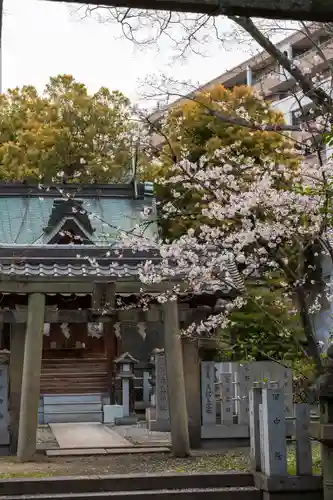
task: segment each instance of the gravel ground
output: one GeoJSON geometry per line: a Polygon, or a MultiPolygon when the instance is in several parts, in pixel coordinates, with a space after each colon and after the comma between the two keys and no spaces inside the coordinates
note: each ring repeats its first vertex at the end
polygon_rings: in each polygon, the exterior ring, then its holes
{"type": "Polygon", "coordinates": [[[30,477],[91,475],[137,473],[167,473],[230,471],[249,471],[249,453],[238,450],[236,452],[215,453],[203,452],[195,453],[192,457],[185,459],[176,459],[167,454],[154,454],[106,456],[76,457],[65,457],[49,458],[43,455],[37,456],[35,462],[25,463],[18,463],[15,458],[0,457],[0,478],[21,477],[30,477]]]}
{"type": "MultiPolygon", "coordinates": [[[[48,425],[38,427],[37,440],[39,452],[33,462],[25,463],[18,462],[15,457],[0,457],[0,478],[31,477],[66,476],[141,473],[169,473],[231,471],[237,471],[242,472],[250,470],[249,448],[239,448],[231,450],[226,449],[217,451],[209,450],[202,450],[194,452],[190,458],[184,459],[175,459],[169,454],[145,454],[109,455],[74,457],[46,457],[41,450],[59,447],[48,425]]],[[[146,444],[148,439],[150,444],[164,443],[170,439],[169,433],[149,433],[144,428],[121,426],[116,429],[118,433],[136,444],[146,444]]],[[[295,455],[294,446],[288,446],[288,468],[289,474],[295,474],[295,455]]],[[[320,446],[314,443],[313,448],[314,473],[320,473],[320,446]]]]}

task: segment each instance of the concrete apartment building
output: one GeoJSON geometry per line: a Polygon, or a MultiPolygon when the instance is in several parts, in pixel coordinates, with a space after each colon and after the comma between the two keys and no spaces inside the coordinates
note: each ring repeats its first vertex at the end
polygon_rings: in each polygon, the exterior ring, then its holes
{"type": "MultiPolygon", "coordinates": [[[[272,104],[272,106],[283,113],[287,124],[296,125],[305,122],[309,123],[309,116],[317,116],[311,112],[312,104],[310,100],[300,92],[298,94],[295,81],[267,52],[262,52],[222,74],[198,88],[195,92],[207,90],[219,84],[231,89],[235,86],[249,85],[256,91],[260,91],[272,104]]],[[[320,75],[320,85],[328,91],[332,91],[333,63],[333,28],[331,33],[321,25],[311,24],[308,29],[311,36],[302,31],[296,32],[276,45],[292,59],[303,67],[310,68],[312,74],[320,75]]],[[[179,99],[163,109],[157,111],[151,116],[151,120],[156,120],[172,107],[185,102],[187,98],[193,96],[195,91],[187,96],[179,99]]],[[[302,143],[309,139],[318,141],[318,137],[306,132],[293,132],[293,136],[302,143]]],[[[333,151],[323,143],[321,155],[324,161],[333,151]]],[[[156,148],[163,143],[163,138],[155,134],[152,139],[153,144],[156,148]]],[[[318,157],[310,148],[306,156],[309,162],[315,161],[318,157]]]]}

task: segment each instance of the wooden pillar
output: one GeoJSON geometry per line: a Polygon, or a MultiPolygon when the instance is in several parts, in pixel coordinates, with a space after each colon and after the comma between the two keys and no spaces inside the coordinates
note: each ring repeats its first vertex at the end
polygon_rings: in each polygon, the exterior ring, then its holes
{"type": "Polygon", "coordinates": [[[16,455],[17,451],[19,426],[22,382],[23,365],[25,342],[25,324],[21,323],[11,323],[10,340],[9,378],[9,399],[10,421],[10,450],[11,454],[16,455]]]}
{"type": "Polygon", "coordinates": [[[180,335],[178,313],[178,305],[176,301],[169,301],[164,304],[164,342],[166,362],[168,394],[170,413],[171,433],[172,447],[173,455],[177,457],[187,457],[190,453],[187,412],[182,350],[182,345],[180,335]]]}
{"type": "Polygon", "coordinates": [[[188,419],[188,425],[190,445],[190,449],[197,449],[201,447],[201,395],[200,361],[197,342],[190,339],[186,339],[182,339],[183,355],[184,377],[185,381],[186,399],[188,419]]]}
{"type": "Polygon", "coordinates": [[[36,451],[36,436],[38,421],[38,410],[40,398],[40,378],[42,358],[43,334],[45,307],[45,295],[41,293],[31,293],[28,299],[28,312],[24,356],[20,413],[18,444],[18,450],[17,455],[21,461],[27,461],[32,459],[36,451]]]}

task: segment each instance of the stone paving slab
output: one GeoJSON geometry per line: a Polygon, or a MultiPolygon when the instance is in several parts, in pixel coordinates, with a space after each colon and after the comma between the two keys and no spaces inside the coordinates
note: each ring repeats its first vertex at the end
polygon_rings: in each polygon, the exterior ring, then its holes
{"type": "Polygon", "coordinates": [[[50,457],[72,456],[81,456],[102,455],[106,455],[107,453],[106,449],[100,448],[93,448],[89,449],[54,449],[46,450],[46,455],[50,457]]]}
{"type": "Polygon", "coordinates": [[[46,450],[46,454],[48,457],[73,456],[81,456],[104,455],[112,455],[135,454],[139,454],[166,453],[170,452],[170,449],[166,447],[154,447],[144,448],[146,447],[135,448],[131,447],[131,448],[120,447],[118,448],[110,448],[106,449],[100,448],[92,449],[54,449],[46,450]]]}
{"type": "Polygon", "coordinates": [[[168,453],[170,452],[170,448],[166,447],[143,447],[133,448],[134,447],[130,448],[106,449],[107,454],[111,455],[128,454],[144,454],[163,453],[168,453]]]}
{"type": "Polygon", "coordinates": [[[101,423],[52,423],[54,424],[49,424],[52,432],[58,443],[60,449],[77,449],[108,448],[131,447],[131,443],[126,439],[111,429],[106,429],[101,423]]]}
{"type": "Polygon", "coordinates": [[[134,444],[149,447],[150,445],[154,446],[158,445],[163,447],[171,444],[171,437],[169,432],[151,431],[144,426],[136,425],[138,426],[108,426],[108,428],[114,431],[122,437],[134,444]]]}

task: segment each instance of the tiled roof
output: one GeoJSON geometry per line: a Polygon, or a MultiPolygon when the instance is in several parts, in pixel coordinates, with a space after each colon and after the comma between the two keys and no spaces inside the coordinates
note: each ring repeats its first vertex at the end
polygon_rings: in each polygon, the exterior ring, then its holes
{"type": "MultiPolygon", "coordinates": [[[[32,187],[19,185],[15,191],[15,186],[0,185],[0,244],[25,244],[29,245],[47,243],[48,238],[45,233],[55,200],[62,198],[58,190],[54,189],[46,192],[38,191],[36,187],[32,187]]],[[[151,194],[146,196],[145,191],[136,199],[129,186],[95,186],[88,186],[85,191],[83,187],[75,198],[82,201],[82,205],[88,215],[93,230],[91,242],[96,245],[101,245],[112,242],[118,239],[119,230],[130,231],[136,226],[145,222],[142,211],[145,206],[152,207],[153,201],[151,194]]],[[[148,225],[146,234],[152,234],[156,231],[152,225],[148,225]]],[[[66,190],[71,190],[73,186],[67,186],[66,190]]]]}
{"type": "Polygon", "coordinates": [[[2,263],[0,260],[0,274],[4,275],[23,276],[39,276],[43,277],[54,276],[70,276],[74,277],[89,276],[103,276],[108,277],[111,279],[130,277],[137,278],[139,264],[128,265],[130,264],[120,264],[111,262],[108,264],[98,264],[92,265],[88,263],[79,264],[72,264],[66,263],[62,264],[54,263],[56,264],[14,263],[2,263]]]}

